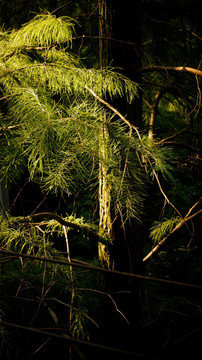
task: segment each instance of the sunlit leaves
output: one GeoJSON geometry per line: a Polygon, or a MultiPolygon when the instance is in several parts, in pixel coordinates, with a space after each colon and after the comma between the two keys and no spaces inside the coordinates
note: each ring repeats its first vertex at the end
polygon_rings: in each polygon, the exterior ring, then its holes
{"type": "Polygon", "coordinates": [[[69,17],[65,16],[58,18],[50,13],[38,15],[15,33],[14,32],[11,39],[14,46],[31,46],[42,46],[46,47],[57,44],[65,43],[68,45],[70,45],[72,41],[72,35],[74,31],[75,21],[69,17]]]}
{"type": "Polygon", "coordinates": [[[139,219],[143,207],[144,187],[142,160],[142,154],[144,156],[148,167],[156,171],[163,170],[163,155],[145,141],[137,138],[136,133],[131,133],[131,129],[112,112],[97,99],[92,96],[92,91],[100,98],[120,98],[124,96],[130,103],[138,94],[138,85],[111,67],[99,69],[89,69],[83,66],[77,56],[71,54],[68,47],[71,43],[75,25],[75,21],[67,17],[58,18],[54,15],[48,13],[38,15],[31,21],[23,26],[20,30],[7,33],[0,40],[5,45],[0,51],[0,80],[3,93],[7,95],[5,122],[6,126],[13,124],[17,127],[14,132],[8,132],[7,140],[3,139],[4,144],[8,145],[1,150],[5,157],[1,161],[1,175],[13,181],[14,176],[20,173],[20,169],[27,167],[30,179],[39,182],[45,190],[57,193],[63,191],[70,195],[82,188],[95,189],[98,185],[99,167],[102,162],[107,170],[107,178],[110,183],[114,212],[120,212],[123,222],[132,217],[139,219]],[[107,157],[102,157],[99,148],[100,128],[104,125],[109,133],[107,148],[108,152],[107,157]]]}
{"type": "Polygon", "coordinates": [[[154,244],[155,244],[161,241],[164,236],[165,236],[172,231],[175,226],[181,221],[181,219],[178,215],[177,217],[173,217],[169,219],[165,219],[164,221],[160,222],[161,221],[156,221],[151,229],[150,234],[150,238],[153,240],[154,244]]]}

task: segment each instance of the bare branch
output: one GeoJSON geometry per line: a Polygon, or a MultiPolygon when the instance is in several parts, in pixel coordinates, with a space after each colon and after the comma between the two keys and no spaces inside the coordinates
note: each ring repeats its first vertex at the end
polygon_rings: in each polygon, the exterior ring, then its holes
{"type": "Polygon", "coordinates": [[[59,10],[67,6],[71,3],[72,3],[73,0],[70,1],[60,6],[52,11],[51,14],[53,14],[59,10]]]}
{"type": "Polygon", "coordinates": [[[175,28],[180,32],[187,32],[191,34],[195,37],[200,40],[202,40],[202,38],[191,29],[187,28],[189,27],[183,27],[185,28],[180,27],[180,26],[170,22],[163,21],[162,19],[160,20],[156,19],[152,17],[148,14],[147,13],[143,13],[144,17],[145,16],[152,21],[156,23],[162,24],[175,28]]]}
{"type": "Polygon", "coordinates": [[[164,71],[168,73],[169,71],[184,72],[192,74],[197,76],[202,77],[202,71],[199,70],[194,68],[181,66],[176,67],[174,66],[160,66],[152,65],[150,66],[142,67],[137,70],[137,72],[141,72],[156,71],[164,71]]]}
{"type": "Polygon", "coordinates": [[[124,314],[120,311],[115,301],[111,295],[109,293],[102,291],[94,289],[84,288],[80,288],[77,290],[85,291],[89,291],[96,292],[96,293],[104,295],[109,297],[113,304],[117,312],[123,317],[127,324],[127,325],[131,325],[130,324],[128,320],[124,314]]]}
{"type": "Polygon", "coordinates": [[[168,141],[180,135],[181,135],[181,134],[186,132],[186,129],[183,129],[174,134],[168,137],[163,139],[158,142],[158,145],[162,145],[163,143],[168,141]]]}
{"type": "Polygon", "coordinates": [[[101,272],[99,273],[113,274],[119,276],[123,276],[131,278],[141,279],[147,281],[151,281],[173,285],[184,287],[194,288],[197,289],[202,290],[202,286],[194,284],[164,279],[148,276],[132,273],[125,272],[114,270],[110,270],[102,267],[98,267],[84,262],[73,259],[71,259],[71,264],[67,261],[57,259],[42,257],[37,256],[23,253],[19,253],[14,251],[6,250],[2,248],[0,248],[0,253],[11,256],[13,256],[13,260],[16,260],[16,257],[21,258],[25,258],[34,261],[46,262],[60,265],[77,267],[78,268],[83,268],[92,271],[101,272]]]}
{"type": "Polygon", "coordinates": [[[171,145],[175,146],[182,147],[191,151],[195,151],[193,152],[201,154],[199,153],[201,153],[200,149],[195,148],[189,145],[182,141],[177,142],[175,141],[166,141],[162,143],[162,145],[166,145],[171,146],[169,145],[173,146],[171,145]]]}
{"type": "Polygon", "coordinates": [[[0,320],[0,325],[17,329],[34,333],[39,334],[53,338],[57,338],[62,339],[74,344],[86,345],[86,346],[95,348],[103,350],[114,353],[122,354],[124,358],[129,356],[134,359],[134,358],[141,359],[156,360],[152,357],[147,355],[136,353],[131,352],[129,351],[100,344],[71,337],[64,332],[58,333],[50,331],[44,330],[44,328],[38,328],[30,327],[4,321],[0,320]]]}

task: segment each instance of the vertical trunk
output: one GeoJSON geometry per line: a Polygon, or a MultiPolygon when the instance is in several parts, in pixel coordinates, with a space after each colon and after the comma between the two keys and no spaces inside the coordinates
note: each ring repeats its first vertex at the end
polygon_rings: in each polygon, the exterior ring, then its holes
{"type": "Polygon", "coordinates": [[[109,65],[111,58],[110,60],[111,48],[111,40],[110,42],[111,34],[111,23],[112,17],[111,0],[99,0],[99,60],[100,68],[104,67],[109,65]]]}
{"type": "Polygon", "coordinates": [[[158,109],[158,106],[161,99],[165,92],[165,89],[160,89],[162,90],[158,90],[155,96],[155,101],[153,105],[152,107],[151,105],[151,112],[149,124],[148,138],[152,141],[154,140],[154,133],[156,117],[158,109]]]}
{"type": "MultiPolygon", "coordinates": [[[[108,153],[110,150],[108,144],[109,137],[108,130],[104,122],[101,125],[99,137],[99,156],[100,160],[99,167],[99,222],[100,232],[104,231],[108,233],[110,237],[112,232],[111,207],[111,201],[110,184],[108,180],[108,153]]],[[[107,246],[101,243],[98,243],[98,251],[99,261],[101,266],[109,268],[110,266],[110,257],[109,252],[107,246]]]]}
{"type": "MultiPolygon", "coordinates": [[[[111,62],[113,66],[122,68],[125,75],[137,82],[141,81],[140,74],[135,78],[135,70],[140,67],[141,58],[140,51],[140,23],[139,2],[132,2],[129,0],[125,0],[124,4],[114,0],[100,0],[99,5],[100,67],[109,65],[111,62]]],[[[106,290],[111,293],[118,309],[122,312],[123,316],[115,309],[114,304],[108,301],[104,310],[105,323],[104,332],[104,340],[110,344],[130,347],[134,349],[134,342],[138,343],[138,336],[141,326],[140,295],[141,285],[136,281],[131,281],[131,279],[114,277],[105,281],[106,290]]],[[[107,181],[107,173],[102,165],[100,169],[100,227],[107,228],[113,239],[113,251],[110,256],[117,270],[135,273],[141,272],[142,268],[142,253],[141,226],[133,219],[123,227],[120,216],[112,216],[110,209],[110,188],[106,187],[107,181]],[[109,219],[104,221],[104,216],[109,219]]],[[[139,98],[131,104],[127,103],[126,99],[118,100],[118,103],[113,104],[121,113],[126,114],[129,121],[140,128],[142,115],[141,112],[141,93],[139,98]]],[[[104,137],[100,138],[106,141],[107,136],[106,129],[103,129],[104,137]]],[[[105,150],[102,145],[100,151],[105,150]]]]}
{"type": "MultiPolygon", "coordinates": [[[[107,174],[108,172],[107,166],[108,162],[109,146],[109,136],[107,128],[103,120],[100,130],[99,139],[99,152],[100,156],[99,173],[99,223],[100,231],[106,231],[110,237],[112,232],[111,209],[111,202],[110,185],[107,174]]],[[[100,68],[107,66],[109,62],[110,50],[110,40],[109,40],[111,36],[110,31],[110,2],[105,0],[99,0],[99,33],[100,37],[99,44],[99,58],[100,68]]],[[[101,265],[109,268],[110,264],[110,259],[108,250],[106,245],[99,243],[98,246],[98,252],[99,260],[101,265]]]]}

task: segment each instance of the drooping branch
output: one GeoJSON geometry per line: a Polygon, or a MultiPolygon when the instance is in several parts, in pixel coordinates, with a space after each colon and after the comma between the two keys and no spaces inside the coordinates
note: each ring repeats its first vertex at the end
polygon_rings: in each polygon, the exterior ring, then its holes
{"type": "Polygon", "coordinates": [[[190,215],[194,208],[199,205],[200,201],[196,203],[192,206],[192,207],[188,212],[184,218],[175,226],[173,230],[162,239],[149,253],[144,257],[143,262],[147,262],[152,256],[158,252],[160,248],[167,240],[170,237],[185,224],[189,221],[198,216],[202,214],[202,209],[198,210],[198,211],[191,215],[190,215]]]}
{"type": "Polygon", "coordinates": [[[160,66],[152,65],[150,66],[142,67],[137,70],[137,72],[141,72],[156,71],[160,71],[158,72],[164,71],[168,73],[168,72],[172,71],[189,73],[197,76],[202,77],[202,71],[199,70],[194,68],[182,66],[176,66],[178,67],[172,66],[160,66]]]}
{"type": "Polygon", "coordinates": [[[44,213],[33,214],[27,217],[30,218],[35,221],[39,219],[44,219],[55,220],[60,224],[64,226],[68,227],[75,230],[83,231],[87,233],[89,233],[99,240],[105,242],[106,239],[92,228],[85,225],[76,223],[72,221],[69,221],[56,214],[48,212],[42,212],[44,213]]]}

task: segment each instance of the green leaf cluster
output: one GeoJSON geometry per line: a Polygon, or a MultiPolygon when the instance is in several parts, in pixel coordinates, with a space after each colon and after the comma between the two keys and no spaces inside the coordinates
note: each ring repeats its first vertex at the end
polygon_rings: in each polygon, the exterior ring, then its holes
{"type": "Polygon", "coordinates": [[[5,176],[10,183],[28,167],[31,180],[40,182],[46,191],[56,192],[64,191],[68,194],[74,193],[86,185],[93,190],[98,182],[99,168],[100,162],[106,162],[106,158],[101,158],[99,150],[99,136],[102,126],[106,125],[110,134],[109,153],[106,166],[114,200],[126,219],[135,214],[135,208],[141,208],[142,196],[142,181],[137,165],[136,150],[137,140],[133,134],[130,140],[129,131],[120,120],[114,119],[114,115],[97,100],[93,97],[89,90],[95,92],[97,96],[114,98],[126,95],[128,101],[132,101],[137,94],[137,84],[111,68],[105,68],[98,70],[85,68],[80,62],[78,58],[69,51],[75,24],[73,20],[67,17],[57,18],[49,13],[37,16],[18,31],[1,33],[0,70],[1,94],[4,99],[1,113],[3,133],[0,146],[2,156],[0,160],[1,170],[1,178],[5,176]]]}
{"type": "Polygon", "coordinates": [[[44,14],[36,15],[35,18],[26,24],[16,32],[13,32],[11,39],[14,47],[22,47],[26,46],[30,47],[37,46],[51,46],[54,44],[60,44],[64,43],[71,44],[72,40],[72,34],[74,33],[75,25],[75,20],[73,20],[69,17],[65,16],[58,18],[48,12],[44,14]]]}
{"type": "Polygon", "coordinates": [[[164,221],[155,221],[153,226],[150,230],[150,237],[154,243],[154,244],[159,243],[162,239],[164,237],[173,230],[173,229],[181,220],[181,219],[178,215],[177,217],[173,217],[169,219],[165,219],[164,221]]]}
{"type": "Polygon", "coordinates": [[[18,252],[41,256],[49,256],[51,257],[56,256],[59,254],[50,238],[51,233],[56,232],[53,226],[51,232],[50,229],[46,231],[37,226],[35,226],[30,222],[22,217],[13,217],[9,216],[8,218],[1,216],[0,219],[0,240],[2,248],[18,252]]]}
{"type": "Polygon", "coordinates": [[[69,49],[76,23],[69,17],[58,17],[49,13],[37,16],[19,30],[10,32],[2,32],[0,40],[0,58],[1,110],[1,119],[2,133],[0,145],[1,156],[0,161],[0,178],[5,177],[8,182],[12,182],[28,168],[30,180],[38,182],[48,192],[73,194],[82,188],[97,193],[100,163],[106,168],[106,178],[110,189],[114,211],[121,214],[123,222],[133,217],[139,220],[143,209],[144,189],[145,178],[143,174],[145,165],[152,171],[169,174],[169,168],[165,164],[165,155],[163,151],[143,137],[138,136],[129,126],[110,109],[99,101],[99,97],[112,99],[125,96],[130,103],[138,94],[138,85],[110,67],[97,70],[85,68],[78,58],[69,49]],[[108,156],[102,156],[100,149],[101,133],[104,126],[107,130],[108,135],[105,146],[108,156]]]}

